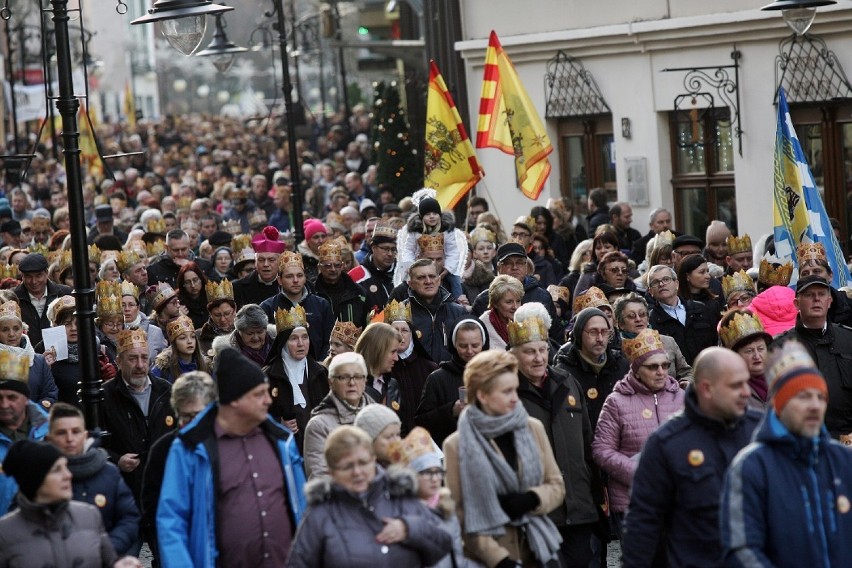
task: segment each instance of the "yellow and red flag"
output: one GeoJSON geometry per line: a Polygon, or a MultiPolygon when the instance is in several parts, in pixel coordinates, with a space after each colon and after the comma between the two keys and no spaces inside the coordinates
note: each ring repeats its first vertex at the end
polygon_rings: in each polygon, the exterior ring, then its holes
{"type": "Polygon", "coordinates": [[[135,129],[136,123],[136,117],[135,98],[129,81],[127,81],[125,86],[123,108],[128,124],[131,129],[135,129]]]}
{"type": "Polygon", "coordinates": [[[547,157],[553,149],[545,128],[510,59],[503,49],[496,34],[492,31],[487,49],[478,123],[476,148],[494,147],[515,156],[515,167],[519,189],[530,199],[537,199],[551,170],[547,157]]]}
{"type": "Polygon", "coordinates": [[[93,118],[91,127],[87,115],[87,109],[85,104],[85,100],[81,100],[77,116],[79,136],[80,160],[85,172],[99,176],[103,174],[103,167],[95,140],[95,134],[93,130],[97,123],[93,118]]]}
{"type": "Polygon", "coordinates": [[[460,201],[484,175],[453,99],[434,61],[430,61],[430,76],[427,103],[427,115],[425,133],[424,186],[437,190],[437,198],[443,210],[450,209],[460,201]]]}

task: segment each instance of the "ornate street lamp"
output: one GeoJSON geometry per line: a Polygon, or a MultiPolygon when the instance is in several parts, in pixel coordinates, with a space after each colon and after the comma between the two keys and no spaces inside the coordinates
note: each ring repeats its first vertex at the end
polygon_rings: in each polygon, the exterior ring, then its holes
{"type": "Polygon", "coordinates": [[[832,5],[836,4],[836,0],[776,0],[772,3],[760,9],[766,11],[781,11],[783,19],[788,26],[796,35],[801,36],[807,33],[815,18],[817,7],[832,5]]]}
{"type": "Polygon", "coordinates": [[[216,29],[212,39],[207,48],[195,54],[198,56],[208,56],[212,58],[213,64],[219,72],[224,73],[228,71],[234,62],[236,54],[246,52],[247,48],[238,46],[229,40],[225,31],[226,26],[223,14],[216,14],[216,29]]]}
{"type": "Polygon", "coordinates": [[[147,15],[141,17],[131,22],[131,25],[159,22],[160,29],[169,44],[183,54],[188,56],[194,53],[200,45],[207,27],[206,14],[219,14],[233,9],[233,7],[211,3],[210,0],[157,0],[147,15]]]}

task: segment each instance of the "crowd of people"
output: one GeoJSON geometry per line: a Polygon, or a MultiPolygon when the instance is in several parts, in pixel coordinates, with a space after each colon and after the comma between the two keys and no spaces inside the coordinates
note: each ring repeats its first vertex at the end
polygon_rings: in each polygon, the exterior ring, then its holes
{"type": "Polygon", "coordinates": [[[365,109],[357,108],[351,120],[300,144],[300,186],[306,189],[301,242],[295,242],[289,161],[280,139],[228,119],[172,118],[108,137],[106,146],[134,153],[105,181],[90,173],[85,182],[90,274],[96,285],[96,329],[103,437],[87,430],[81,407],[81,372],[64,173],[59,163],[36,156],[28,179],[0,200],[0,514],[0,568],[44,565],[133,566],[144,542],[161,566],[549,566],[605,566],[608,541],[620,540],[624,566],[842,566],[852,542],[852,453],[852,365],[852,300],[831,286],[832,271],[821,244],[799,246],[797,284],[790,286],[794,269],[775,258],[771,238],[751,239],[714,220],[702,236],[676,233],[668,210],[653,210],[645,235],[635,229],[629,203],[608,204],[604,189],[591,190],[584,205],[556,199],[514,220],[500,220],[481,195],[468,199],[465,218],[443,211],[432,189],[403,196],[376,184],[365,109]]]}

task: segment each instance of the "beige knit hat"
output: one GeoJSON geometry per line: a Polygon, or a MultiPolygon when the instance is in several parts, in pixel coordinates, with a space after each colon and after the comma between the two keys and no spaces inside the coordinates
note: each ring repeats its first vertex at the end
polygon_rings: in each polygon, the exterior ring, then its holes
{"type": "Polygon", "coordinates": [[[725,222],[717,220],[713,220],[707,228],[705,238],[705,243],[724,241],[731,233],[725,222]]]}

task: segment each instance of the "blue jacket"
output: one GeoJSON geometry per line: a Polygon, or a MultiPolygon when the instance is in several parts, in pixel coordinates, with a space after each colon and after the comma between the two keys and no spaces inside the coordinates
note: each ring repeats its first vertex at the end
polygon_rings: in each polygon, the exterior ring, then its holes
{"type": "MultiPolygon", "coordinates": [[[[169,452],[156,517],[161,562],[164,568],[194,566],[211,568],[217,566],[218,552],[216,537],[218,533],[215,502],[217,490],[215,486],[218,475],[218,453],[214,427],[218,406],[214,402],[189,424],[180,431],[169,452]]],[[[305,478],[302,456],[298,452],[294,436],[269,418],[260,426],[278,452],[282,467],[292,526],[296,528],[306,508],[304,492],[305,478]]]]}
{"type": "Polygon", "coordinates": [[[725,472],[737,453],[749,443],[762,415],[750,409],[740,419],[728,424],[710,418],[700,411],[694,387],[690,386],[686,393],[684,410],[672,417],[650,436],[643,448],[634,479],[622,537],[623,565],[631,568],[651,566],[686,567],[719,567],[723,562],[719,522],[719,504],[725,472]]]}
{"type": "Polygon", "coordinates": [[[792,434],[780,421],[774,411],[769,411],[755,437],[755,442],[740,452],[726,475],[721,510],[721,528],[727,566],[756,566],[825,568],[847,566],[852,558],[852,513],[849,508],[852,497],[852,451],[831,439],[824,426],[818,438],[806,439],[792,434]]]}
{"type": "Polygon", "coordinates": [[[44,406],[48,407],[57,401],[59,392],[50,367],[47,363],[43,355],[35,354],[34,359],[29,371],[29,386],[31,393],[31,400],[44,406]]]}
{"type": "MultiPolygon", "coordinates": [[[[299,304],[305,309],[309,325],[308,329],[311,351],[316,361],[323,361],[328,354],[330,336],[336,319],[330,303],[325,299],[311,292],[306,287],[299,304]]],[[[283,293],[279,293],[274,296],[263,301],[260,306],[266,314],[270,324],[275,324],[275,312],[278,308],[288,310],[296,306],[283,293]]]]}
{"type": "MultiPolygon", "coordinates": [[[[26,420],[29,425],[28,432],[29,439],[38,441],[44,438],[48,432],[48,414],[37,404],[32,402],[28,402],[26,410],[27,414],[26,420]]],[[[16,481],[11,477],[5,475],[0,467],[0,516],[5,515],[14,501],[18,488],[16,481]]],[[[11,439],[0,432],[0,464],[4,460],[10,447],[13,443],[11,439]]]]}

